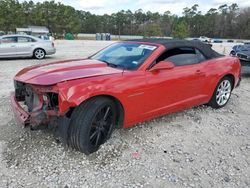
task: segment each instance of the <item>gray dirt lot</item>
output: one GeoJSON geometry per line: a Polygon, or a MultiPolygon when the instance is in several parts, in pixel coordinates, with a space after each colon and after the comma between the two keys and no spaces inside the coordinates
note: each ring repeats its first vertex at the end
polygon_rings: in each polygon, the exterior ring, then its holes
{"type": "MultiPolygon", "coordinates": [[[[100,148],[98,152],[89,156],[65,148],[56,142],[51,132],[47,130],[35,131],[23,129],[15,123],[10,107],[9,93],[13,88],[13,76],[21,69],[29,65],[40,64],[61,59],[79,58],[88,55],[109,44],[109,42],[81,41],[56,41],[57,54],[41,61],[30,59],[0,60],[0,184],[0,188],[11,187],[15,188],[28,187],[116,187],[226,187],[250,187],[250,86],[250,68],[243,67],[244,76],[240,87],[234,90],[230,101],[224,109],[214,110],[206,106],[201,106],[152,120],[129,129],[115,130],[110,140],[100,148]]],[[[214,45],[215,49],[221,52],[229,51],[229,47],[214,45]]]]}

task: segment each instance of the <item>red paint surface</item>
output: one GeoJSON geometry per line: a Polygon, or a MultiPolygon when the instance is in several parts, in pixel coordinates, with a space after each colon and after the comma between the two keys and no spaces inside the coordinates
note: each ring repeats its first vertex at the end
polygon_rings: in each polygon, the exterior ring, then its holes
{"type": "Polygon", "coordinates": [[[45,66],[33,66],[31,69],[30,67],[26,68],[21,71],[16,75],[15,79],[19,81],[28,83],[36,85],[53,85],[64,81],[83,78],[93,76],[105,75],[109,74],[120,73],[122,72],[122,70],[116,69],[109,67],[104,63],[99,61],[93,60],[89,60],[84,59],[86,60],[78,60],[67,62],[69,61],[48,64],[45,66]]]}
{"type": "Polygon", "coordinates": [[[122,70],[109,67],[104,63],[93,60],[80,60],[68,61],[36,66],[22,70],[16,75],[15,80],[37,85],[36,87],[50,85],[52,90],[59,93],[59,115],[63,116],[68,111],[70,107],[75,107],[92,97],[102,95],[106,95],[114,97],[122,104],[124,111],[124,128],[128,127],[136,123],[144,121],[155,117],[174,112],[202,104],[207,103],[210,99],[216,86],[221,78],[229,74],[233,76],[235,80],[235,87],[238,82],[240,77],[240,63],[237,58],[229,57],[224,57],[208,60],[198,64],[175,67],[171,69],[166,69],[152,72],[148,70],[149,65],[167,48],[159,44],[158,47],[139,69],[134,71],[122,70]]]}

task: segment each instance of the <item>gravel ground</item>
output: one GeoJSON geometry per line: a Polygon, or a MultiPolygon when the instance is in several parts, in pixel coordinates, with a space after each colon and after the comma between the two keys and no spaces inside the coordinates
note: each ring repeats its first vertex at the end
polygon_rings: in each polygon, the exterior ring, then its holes
{"type": "MultiPolygon", "coordinates": [[[[30,65],[63,59],[76,58],[88,55],[109,44],[111,42],[79,41],[56,41],[57,54],[41,61],[29,59],[0,60],[0,152],[0,188],[11,187],[15,188],[28,187],[60,187],[64,188],[71,187],[186,187],[250,187],[250,99],[250,68],[243,67],[243,79],[240,87],[234,90],[230,101],[227,106],[222,109],[216,110],[206,106],[201,106],[170,115],[164,116],[128,129],[115,130],[110,140],[100,148],[98,152],[88,156],[64,147],[56,141],[53,135],[49,130],[31,131],[27,129],[23,129],[15,123],[10,107],[9,93],[13,88],[12,77],[22,68],[30,65]]],[[[221,52],[229,51],[229,47],[214,45],[215,49],[221,52]]]]}

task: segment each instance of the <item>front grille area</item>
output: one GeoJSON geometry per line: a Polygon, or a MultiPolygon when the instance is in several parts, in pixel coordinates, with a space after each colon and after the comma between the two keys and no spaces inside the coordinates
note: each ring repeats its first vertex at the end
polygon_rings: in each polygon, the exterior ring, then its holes
{"type": "Polygon", "coordinates": [[[15,91],[16,99],[18,102],[22,102],[28,112],[32,112],[34,108],[39,106],[43,108],[45,110],[57,110],[58,108],[58,93],[51,92],[34,92],[34,90],[36,91],[36,89],[32,86],[28,84],[23,83],[18,81],[14,81],[15,91]]]}
{"type": "Polygon", "coordinates": [[[25,122],[23,123],[26,125],[30,125],[33,129],[37,128],[41,125],[42,126],[50,124],[57,125],[55,120],[59,113],[57,112],[59,111],[58,106],[58,94],[56,90],[52,90],[50,86],[41,86],[15,81],[14,86],[15,84],[15,98],[17,99],[13,99],[13,92],[11,99],[17,115],[18,115],[20,120],[25,122]]]}
{"type": "Polygon", "coordinates": [[[54,93],[50,92],[51,93],[47,93],[48,98],[49,100],[48,107],[49,109],[53,109],[58,108],[58,93],[54,93]]]}
{"type": "Polygon", "coordinates": [[[35,93],[34,93],[32,88],[28,86],[26,86],[25,99],[25,105],[27,105],[29,113],[30,112],[32,112],[35,106],[38,106],[40,102],[39,96],[35,93]]]}
{"type": "Polygon", "coordinates": [[[24,101],[25,99],[25,94],[26,90],[25,85],[24,83],[18,81],[14,81],[15,93],[17,101],[24,101]]]}
{"type": "Polygon", "coordinates": [[[28,107],[26,108],[28,112],[32,112],[34,108],[34,107],[38,105],[40,101],[38,96],[35,92],[34,94],[32,87],[26,84],[21,82],[15,81],[14,85],[15,87],[15,92],[16,100],[19,102],[23,102],[23,106],[24,106],[28,107]]]}

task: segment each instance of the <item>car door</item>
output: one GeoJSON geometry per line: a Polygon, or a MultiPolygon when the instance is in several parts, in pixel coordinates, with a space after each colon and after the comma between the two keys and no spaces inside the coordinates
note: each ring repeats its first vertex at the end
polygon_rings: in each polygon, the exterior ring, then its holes
{"type": "Polygon", "coordinates": [[[23,36],[19,36],[17,37],[16,52],[18,56],[27,56],[32,55],[34,46],[35,46],[34,41],[35,43],[34,39],[33,39],[29,37],[23,36]]]}
{"type": "Polygon", "coordinates": [[[0,57],[12,57],[16,56],[16,51],[17,37],[3,37],[0,42],[0,57]]]}
{"type": "Polygon", "coordinates": [[[156,63],[160,61],[168,61],[172,62],[176,66],[172,69],[168,70],[162,70],[155,72],[147,71],[146,76],[147,83],[148,87],[147,92],[148,98],[152,101],[148,103],[146,116],[149,116],[155,114],[171,112],[181,109],[189,107],[200,104],[204,99],[206,95],[202,95],[202,87],[205,81],[204,65],[201,62],[205,60],[205,58],[197,49],[184,47],[186,48],[177,48],[169,50],[163,53],[155,62],[156,63]]]}

